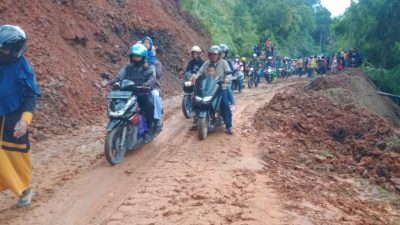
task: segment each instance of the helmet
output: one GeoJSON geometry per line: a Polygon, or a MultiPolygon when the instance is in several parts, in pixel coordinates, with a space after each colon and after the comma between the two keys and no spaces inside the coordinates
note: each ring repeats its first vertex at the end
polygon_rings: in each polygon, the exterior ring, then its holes
{"type": "Polygon", "coordinates": [[[198,46],[194,46],[191,48],[191,52],[203,53],[202,52],[202,51],[200,47],[198,46]]]}
{"type": "Polygon", "coordinates": [[[130,57],[134,55],[136,56],[140,56],[144,58],[145,59],[147,58],[148,52],[147,48],[142,44],[137,44],[133,45],[130,49],[129,54],[130,57]]]}
{"type": "Polygon", "coordinates": [[[247,61],[246,57],[242,57],[241,60],[242,62],[246,62],[247,61]]]}
{"type": "Polygon", "coordinates": [[[220,44],[220,46],[219,46],[222,52],[227,53],[229,50],[228,46],[225,44],[220,44]]]}
{"type": "Polygon", "coordinates": [[[210,47],[208,51],[208,53],[210,53],[221,54],[222,52],[220,47],[215,45],[211,47],[210,47]]]}
{"type": "Polygon", "coordinates": [[[26,46],[26,35],[24,31],[18,26],[8,25],[3,25],[1,26],[0,27],[0,48],[7,48],[11,51],[10,52],[6,54],[4,53],[0,53],[0,64],[10,64],[14,62],[20,57],[23,56],[26,46]]]}

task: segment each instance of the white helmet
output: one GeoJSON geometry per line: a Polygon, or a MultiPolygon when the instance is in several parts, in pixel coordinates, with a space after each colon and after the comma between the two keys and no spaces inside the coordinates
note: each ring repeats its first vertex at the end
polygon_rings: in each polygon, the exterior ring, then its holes
{"type": "Polygon", "coordinates": [[[198,46],[194,46],[191,48],[191,52],[203,53],[202,52],[202,51],[200,47],[198,46]]]}

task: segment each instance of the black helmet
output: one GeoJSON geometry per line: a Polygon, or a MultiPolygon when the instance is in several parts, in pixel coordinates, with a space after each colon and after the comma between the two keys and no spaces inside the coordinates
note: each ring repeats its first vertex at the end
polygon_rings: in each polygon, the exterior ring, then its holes
{"type": "Polygon", "coordinates": [[[24,31],[18,26],[8,25],[1,25],[0,28],[0,49],[7,49],[10,51],[7,53],[3,52],[5,51],[0,51],[0,64],[4,65],[5,64],[9,64],[13,63],[19,58],[24,55],[24,53],[26,46],[26,35],[24,31]]]}

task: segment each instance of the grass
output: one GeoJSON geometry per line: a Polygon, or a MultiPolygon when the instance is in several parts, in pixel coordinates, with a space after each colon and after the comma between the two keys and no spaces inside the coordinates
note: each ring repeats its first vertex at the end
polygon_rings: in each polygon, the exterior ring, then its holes
{"type": "Polygon", "coordinates": [[[386,144],[388,148],[400,148],[400,135],[396,135],[392,137],[387,140],[386,144]]]}
{"type": "Polygon", "coordinates": [[[331,151],[332,150],[326,149],[322,149],[319,154],[322,156],[327,157],[332,157],[333,155],[331,151]]]}

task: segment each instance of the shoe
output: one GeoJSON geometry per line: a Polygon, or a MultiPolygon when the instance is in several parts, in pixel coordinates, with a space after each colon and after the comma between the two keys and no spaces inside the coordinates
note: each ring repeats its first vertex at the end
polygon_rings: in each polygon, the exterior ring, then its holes
{"type": "Polygon", "coordinates": [[[151,142],[154,138],[154,136],[152,134],[148,133],[145,135],[144,142],[146,144],[147,144],[151,142]]]}
{"type": "Polygon", "coordinates": [[[24,191],[23,191],[21,196],[18,201],[17,200],[16,206],[19,208],[29,205],[31,202],[31,198],[32,200],[33,193],[31,188],[28,188],[24,191]]]}
{"type": "Polygon", "coordinates": [[[197,120],[194,120],[192,126],[191,125],[190,130],[197,130],[198,129],[198,125],[197,120]]]}
{"type": "Polygon", "coordinates": [[[231,127],[229,128],[227,128],[226,132],[231,135],[233,135],[233,128],[231,127]]]}
{"type": "Polygon", "coordinates": [[[156,129],[156,134],[159,134],[163,129],[163,124],[161,120],[156,120],[155,131],[156,129]]]}

